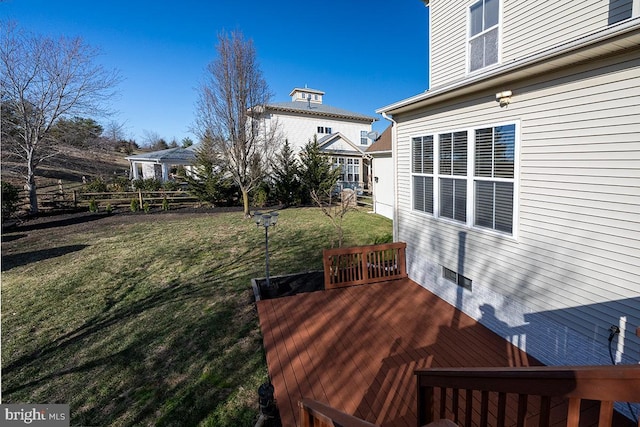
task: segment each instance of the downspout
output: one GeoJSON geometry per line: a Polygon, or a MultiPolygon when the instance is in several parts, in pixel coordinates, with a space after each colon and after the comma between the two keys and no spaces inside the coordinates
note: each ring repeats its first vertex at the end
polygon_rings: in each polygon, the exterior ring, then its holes
{"type": "Polygon", "coordinates": [[[393,177],[394,178],[393,185],[393,193],[394,197],[393,204],[393,240],[394,242],[398,241],[399,237],[398,214],[398,205],[397,201],[398,199],[397,158],[397,122],[391,117],[384,112],[382,112],[382,117],[392,123],[392,133],[391,137],[392,149],[393,177]]]}

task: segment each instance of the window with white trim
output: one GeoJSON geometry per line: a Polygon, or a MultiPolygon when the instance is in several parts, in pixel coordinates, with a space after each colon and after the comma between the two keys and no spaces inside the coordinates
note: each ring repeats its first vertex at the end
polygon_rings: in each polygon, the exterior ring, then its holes
{"type": "Polygon", "coordinates": [[[359,182],[360,178],[359,174],[360,166],[360,160],[358,159],[349,158],[347,161],[347,182],[359,182]]]}
{"type": "Polygon", "coordinates": [[[504,125],[478,127],[411,138],[412,205],[413,210],[430,214],[435,217],[459,222],[468,227],[487,229],[513,235],[514,230],[516,183],[516,124],[512,123],[504,125]]]}
{"type": "Polygon", "coordinates": [[[366,145],[368,144],[368,140],[367,131],[361,131],[360,134],[360,144],[362,145],[366,145]]]}
{"type": "Polygon", "coordinates": [[[433,214],[434,202],[433,191],[434,157],[434,152],[433,135],[412,138],[412,161],[413,209],[428,213],[433,214]]]}
{"type": "Polygon", "coordinates": [[[475,226],[492,229],[508,233],[513,233],[514,190],[515,182],[515,124],[477,129],[475,131],[475,165],[474,169],[475,197],[475,226]]]}
{"type": "Polygon", "coordinates": [[[441,134],[438,135],[439,149],[439,216],[448,218],[466,223],[467,215],[467,131],[463,131],[441,134]]]}
{"type": "Polygon", "coordinates": [[[499,42],[499,18],[500,0],[480,0],[470,6],[469,15],[469,37],[468,41],[469,71],[475,71],[498,62],[499,42]]]}

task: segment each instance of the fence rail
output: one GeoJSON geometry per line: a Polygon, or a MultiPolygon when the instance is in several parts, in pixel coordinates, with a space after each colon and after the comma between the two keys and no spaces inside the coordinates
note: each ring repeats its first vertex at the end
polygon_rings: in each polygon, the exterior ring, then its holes
{"type": "MultiPolygon", "coordinates": [[[[178,206],[183,207],[187,205],[191,207],[199,202],[196,197],[185,191],[145,191],[141,190],[130,192],[82,192],[75,190],[67,190],[63,191],[37,192],[39,210],[47,212],[47,211],[71,209],[88,208],[92,201],[96,202],[96,207],[104,209],[108,205],[113,208],[124,207],[130,207],[132,200],[136,200],[140,209],[146,204],[151,207],[158,207],[163,205],[165,198],[170,206],[178,206]]],[[[28,194],[23,190],[20,195],[22,202],[19,206],[19,209],[29,211],[29,205],[28,194]]]]}
{"type": "Polygon", "coordinates": [[[329,289],[398,279],[407,277],[405,255],[406,243],[399,242],[395,243],[323,250],[323,261],[324,267],[325,289],[329,289]]]}

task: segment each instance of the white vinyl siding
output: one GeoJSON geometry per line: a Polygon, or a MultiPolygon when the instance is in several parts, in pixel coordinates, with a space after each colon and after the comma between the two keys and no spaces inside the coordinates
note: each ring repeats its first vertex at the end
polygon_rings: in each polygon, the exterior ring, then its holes
{"type": "MultiPolygon", "coordinates": [[[[501,18],[499,26],[499,63],[506,64],[589,35],[629,18],[630,9],[637,0],[585,0],[581,1],[550,2],[512,1],[501,2],[501,18]]],[[[465,78],[470,68],[468,46],[470,32],[468,18],[470,6],[476,3],[462,0],[430,1],[430,87],[434,89],[465,78]]]]}
{"type": "Polygon", "coordinates": [[[502,59],[504,63],[522,58],[568,42],[603,29],[622,18],[629,5],[623,4],[629,0],[587,0],[578,2],[573,1],[561,2],[504,2],[502,33],[502,59]],[[535,43],[530,42],[535,39],[535,43]]]}
{"type": "MultiPolygon", "coordinates": [[[[640,58],[636,49],[628,54],[576,65],[563,71],[532,77],[507,87],[514,94],[509,108],[500,108],[495,101],[495,89],[456,98],[452,103],[397,115],[397,150],[398,240],[407,242],[410,277],[480,319],[478,307],[490,300],[501,320],[521,334],[539,326],[537,319],[557,321],[562,329],[529,332],[526,350],[546,363],[606,363],[606,328],[623,320],[627,324],[624,357],[637,363],[640,345],[634,334],[635,327],[640,325],[640,219],[640,58]],[[437,135],[441,129],[484,129],[510,123],[518,123],[519,147],[516,152],[513,237],[417,213],[412,209],[410,164],[411,138],[417,135],[437,135]],[[473,292],[457,293],[449,283],[440,282],[441,266],[446,266],[473,280],[473,292]],[[595,341],[584,351],[571,351],[571,346],[551,345],[569,337],[574,332],[595,341]],[[605,359],[597,359],[604,352],[605,359]]],[[[509,182],[509,178],[486,177],[479,182],[509,182]]],[[[502,189],[493,189],[492,194],[499,194],[502,189]]]]}
{"type": "Polygon", "coordinates": [[[466,74],[466,61],[467,19],[465,3],[453,1],[436,1],[430,3],[430,64],[431,88],[442,86],[449,82],[463,78],[466,74]]]}

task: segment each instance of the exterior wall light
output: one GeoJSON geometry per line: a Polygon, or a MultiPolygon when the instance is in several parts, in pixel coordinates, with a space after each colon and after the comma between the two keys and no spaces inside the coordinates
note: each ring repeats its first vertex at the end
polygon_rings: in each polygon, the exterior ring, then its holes
{"type": "Polygon", "coordinates": [[[496,93],[496,102],[499,102],[500,106],[503,107],[510,105],[512,93],[511,91],[504,91],[502,92],[496,93]]]}

